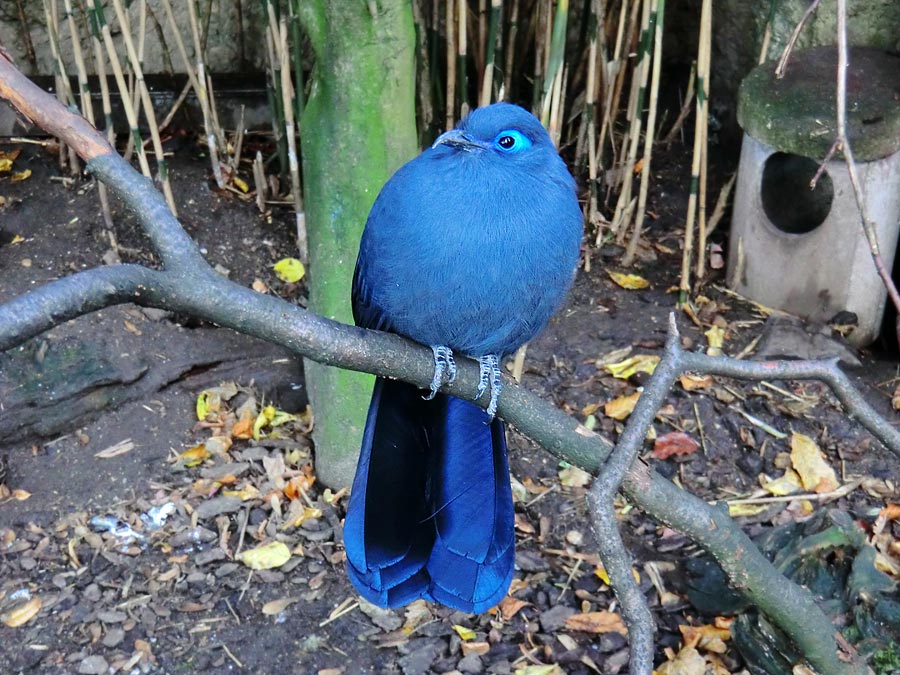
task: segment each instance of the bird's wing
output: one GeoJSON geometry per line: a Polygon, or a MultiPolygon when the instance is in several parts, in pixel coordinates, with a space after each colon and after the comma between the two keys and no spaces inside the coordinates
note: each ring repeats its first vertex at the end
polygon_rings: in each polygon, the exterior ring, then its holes
{"type": "Polygon", "coordinates": [[[366,258],[361,252],[356,265],[353,278],[351,299],[354,320],[357,326],[377,330],[390,330],[391,326],[383,310],[374,300],[371,285],[367,276],[368,272],[365,262],[366,258]]]}

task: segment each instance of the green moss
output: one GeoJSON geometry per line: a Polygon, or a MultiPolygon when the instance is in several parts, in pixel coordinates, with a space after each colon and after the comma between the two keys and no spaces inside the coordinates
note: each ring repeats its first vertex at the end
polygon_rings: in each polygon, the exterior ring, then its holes
{"type": "MultiPolygon", "coordinates": [[[[754,69],[740,87],[738,106],[738,120],[745,132],[777,150],[819,159],[824,158],[836,137],[836,82],[837,56],[835,47],[818,47],[794,52],[782,80],[774,77],[775,62],[769,62],[754,69]]],[[[900,110],[894,94],[900,89],[900,57],[875,49],[855,48],[850,53],[847,80],[847,134],[856,158],[861,161],[870,161],[888,156],[900,150],[900,110]]]]}

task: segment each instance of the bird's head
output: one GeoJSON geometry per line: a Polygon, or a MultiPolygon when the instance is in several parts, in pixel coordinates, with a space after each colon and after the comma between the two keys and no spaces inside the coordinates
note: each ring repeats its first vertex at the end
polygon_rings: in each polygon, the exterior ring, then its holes
{"type": "Polygon", "coordinates": [[[453,151],[477,154],[489,157],[526,159],[550,151],[555,155],[556,151],[550,138],[540,121],[528,111],[516,105],[505,103],[497,103],[473,111],[453,129],[440,135],[431,146],[432,150],[444,149],[453,151]]]}

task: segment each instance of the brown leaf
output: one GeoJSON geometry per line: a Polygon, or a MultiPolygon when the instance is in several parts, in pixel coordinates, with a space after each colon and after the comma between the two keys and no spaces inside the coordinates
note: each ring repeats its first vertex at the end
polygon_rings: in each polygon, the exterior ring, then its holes
{"type": "Polygon", "coordinates": [[[699,443],[686,433],[680,432],[671,432],[657,438],[654,443],[654,448],[652,452],[652,456],[657,459],[663,460],[673,455],[686,455],[691,454],[697,451],[699,447],[699,443]]]}
{"type": "Polygon", "coordinates": [[[514,616],[523,608],[530,605],[531,603],[507,595],[499,604],[501,615],[504,621],[508,621],[514,616]]]}
{"type": "Polygon", "coordinates": [[[628,632],[620,615],[605,610],[597,611],[572,615],[566,619],[566,629],[597,634],[616,632],[624,636],[628,632]]]}

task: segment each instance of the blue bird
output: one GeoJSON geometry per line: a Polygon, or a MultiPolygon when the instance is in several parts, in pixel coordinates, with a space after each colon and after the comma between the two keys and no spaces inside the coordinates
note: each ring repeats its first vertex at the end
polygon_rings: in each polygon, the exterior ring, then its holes
{"type": "Polygon", "coordinates": [[[515,105],[500,103],[472,111],[456,128],[439,136],[431,147],[399,169],[384,186],[371,209],[361,242],[353,284],[353,308],[356,325],[394,332],[432,347],[436,367],[430,395],[423,397],[413,385],[381,378],[376,380],[344,527],[348,575],[361,595],[377,605],[395,607],[422,597],[470,613],[482,613],[505,597],[514,569],[514,519],[503,423],[494,417],[501,386],[499,362],[537,334],[560,304],[573,279],[582,237],[582,217],[572,178],[542,125],[532,114],[515,105]],[[488,409],[437,391],[455,376],[454,352],[478,359],[481,373],[478,396],[491,389],[488,409]]]}

